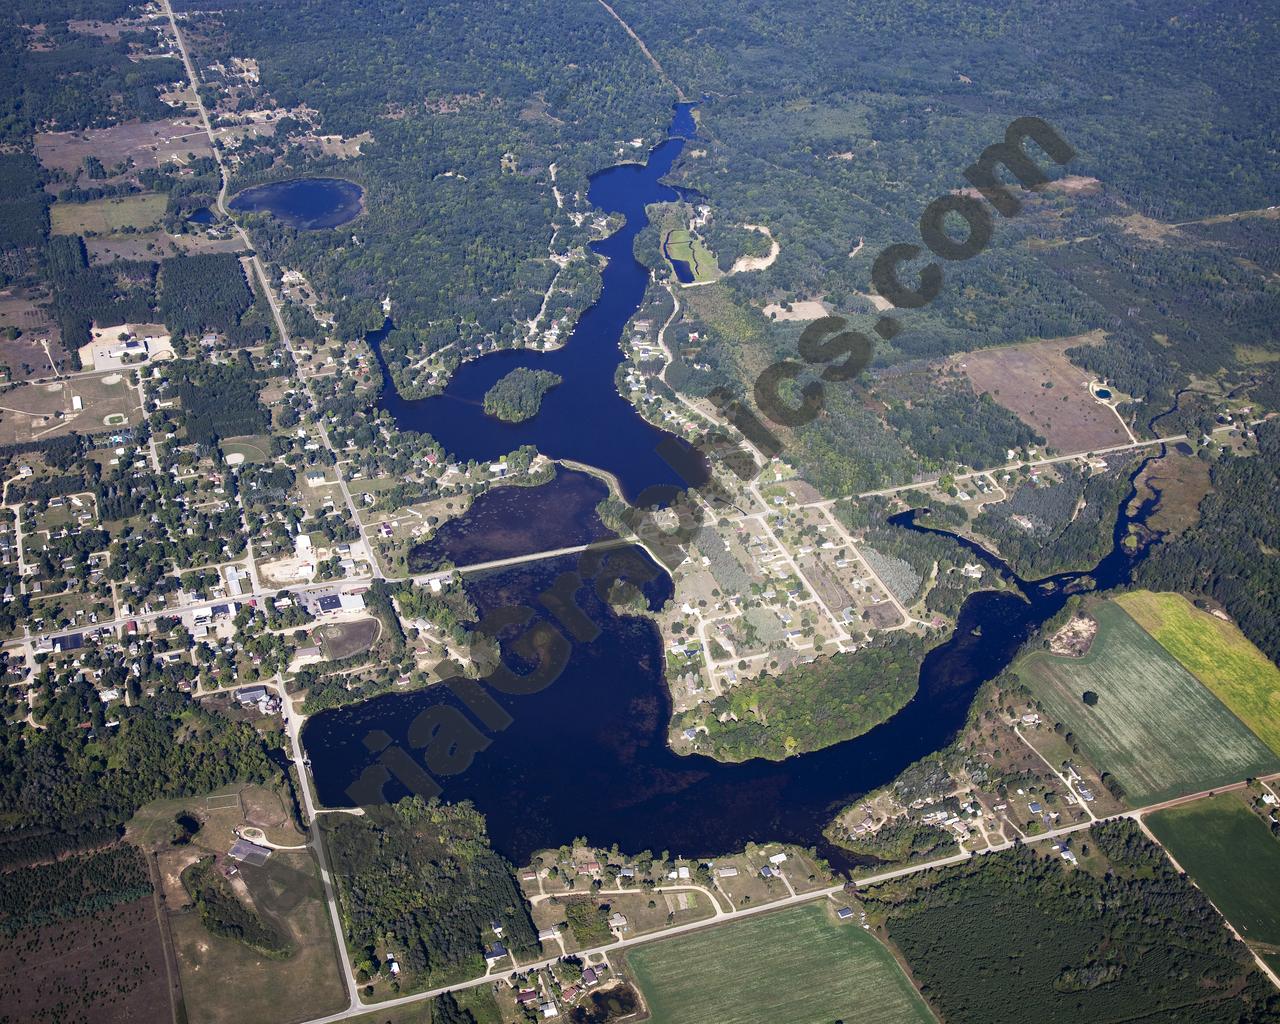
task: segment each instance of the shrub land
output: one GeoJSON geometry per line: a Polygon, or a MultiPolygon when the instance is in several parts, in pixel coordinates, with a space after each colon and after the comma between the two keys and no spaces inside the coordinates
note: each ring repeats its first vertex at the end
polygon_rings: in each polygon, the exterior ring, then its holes
{"type": "Polygon", "coordinates": [[[1108,602],[1095,608],[1100,630],[1090,650],[1080,658],[1059,657],[1037,650],[1018,663],[1015,672],[1041,700],[1048,713],[1064,725],[1098,767],[1116,777],[1132,805],[1147,804],[1278,770],[1280,760],[1219,701],[1115,603],[1108,602]],[[1086,705],[1082,698],[1087,690],[1098,694],[1096,705],[1086,705]]]}
{"type": "Polygon", "coordinates": [[[838,1019],[851,1024],[922,1024],[934,1019],[887,949],[867,932],[852,924],[835,924],[827,904],[808,904],[679,938],[656,942],[628,952],[626,958],[647,1001],[653,1024],[825,1024],[838,1019]]]}

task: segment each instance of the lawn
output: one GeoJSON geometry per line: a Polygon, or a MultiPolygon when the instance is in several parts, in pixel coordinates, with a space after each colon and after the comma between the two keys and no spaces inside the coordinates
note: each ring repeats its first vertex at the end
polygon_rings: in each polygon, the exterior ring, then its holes
{"type": "Polygon", "coordinates": [[[668,232],[664,245],[664,252],[668,258],[685,262],[688,266],[695,282],[715,280],[719,275],[715,257],[700,238],[688,230],[678,229],[668,232]]]}
{"type": "Polygon", "coordinates": [[[1193,803],[1153,813],[1144,819],[1147,826],[1247,941],[1264,946],[1263,952],[1280,953],[1280,887],[1275,883],[1280,874],[1280,842],[1271,836],[1266,825],[1245,806],[1239,793],[1231,792],[1200,800],[1193,803]]]}
{"type": "Polygon", "coordinates": [[[1058,657],[1039,650],[1021,660],[1014,671],[1036,693],[1050,715],[1067,726],[1099,769],[1112,773],[1125,789],[1130,804],[1140,806],[1280,769],[1280,760],[1217,699],[1115,603],[1107,602],[1093,610],[1101,628],[1090,650],[1081,658],[1058,657]],[[1096,707],[1085,706],[1081,695],[1090,690],[1099,695],[1096,707]]]}
{"type": "Polygon", "coordinates": [[[51,208],[51,233],[55,235],[84,234],[110,234],[130,226],[139,231],[148,229],[159,222],[166,210],[167,196],[159,194],[144,194],[117,198],[97,200],[84,203],[55,203],[51,208]]]}
{"type": "Polygon", "coordinates": [[[1121,596],[1117,602],[1180,663],[1206,686],[1275,752],[1280,755],[1280,669],[1248,640],[1235,625],[1198,609],[1180,594],[1140,591],[1121,596]]]}
{"type": "Polygon", "coordinates": [[[648,1003],[653,1024],[825,1024],[841,1019],[849,1024],[912,1024],[933,1021],[931,1014],[887,949],[868,933],[851,923],[835,923],[826,903],[814,903],[711,928],[693,935],[652,943],[627,952],[626,959],[648,1003]]]}

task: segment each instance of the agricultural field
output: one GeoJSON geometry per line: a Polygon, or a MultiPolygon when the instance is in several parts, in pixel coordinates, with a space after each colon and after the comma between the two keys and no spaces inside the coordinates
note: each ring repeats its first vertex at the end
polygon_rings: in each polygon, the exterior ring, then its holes
{"type": "Polygon", "coordinates": [[[143,231],[156,225],[164,215],[168,198],[160,194],[143,194],[78,203],[55,203],[51,208],[51,233],[55,235],[90,234],[97,235],[112,234],[127,228],[143,231]]]}
{"type": "Polygon", "coordinates": [[[1280,755],[1280,669],[1246,638],[1235,624],[1198,609],[1180,594],[1141,591],[1122,595],[1116,601],[1185,668],[1199,679],[1276,753],[1280,755]]]}
{"type": "Polygon", "coordinates": [[[1100,771],[1110,772],[1124,788],[1130,805],[1141,806],[1280,769],[1280,761],[1237,717],[1135,622],[1119,605],[1109,601],[1092,610],[1100,628],[1091,649],[1080,658],[1060,657],[1037,650],[1021,660],[1014,670],[1042,702],[1048,714],[1065,724],[1100,771]],[[1082,700],[1086,690],[1097,694],[1097,703],[1090,707],[1082,700]]]}
{"type": "Polygon", "coordinates": [[[966,353],[954,359],[954,365],[968,376],[976,392],[990,394],[993,400],[1013,413],[1047,439],[1049,445],[1062,452],[1081,452],[1124,443],[1130,440],[1113,411],[1093,398],[1087,386],[1092,375],[1071,363],[1065,353],[1066,349],[1100,341],[1100,337],[1087,335],[1076,338],[1045,340],[966,353]]]}
{"type": "Polygon", "coordinates": [[[699,237],[692,232],[685,229],[676,229],[668,232],[664,241],[664,254],[671,260],[683,261],[688,267],[695,283],[716,280],[719,276],[717,264],[714,256],[699,237]]]}
{"type": "Polygon", "coordinates": [[[1239,792],[1221,794],[1145,816],[1145,823],[1183,868],[1249,944],[1265,954],[1280,955],[1280,887],[1275,884],[1280,874],[1280,844],[1270,833],[1266,824],[1245,805],[1239,792]]]}
{"type": "Polygon", "coordinates": [[[654,1024],[825,1024],[838,1019],[850,1024],[913,1024],[933,1021],[932,1015],[888,950],[871,935],[852,923],[836,923],[830,902],[804,905],[707,930],[701,933],[642,946],[627,953],[625,958],[645,997],[654,1024]]]}

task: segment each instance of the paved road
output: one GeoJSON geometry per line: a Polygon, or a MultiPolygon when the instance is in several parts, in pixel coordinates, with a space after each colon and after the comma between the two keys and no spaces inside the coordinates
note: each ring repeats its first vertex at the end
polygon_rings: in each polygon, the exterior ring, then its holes
{"type": "MultiPolygon", "coordinates": [[[[312,833],[311,843],[320,873],[330,917],[336,949],[342,967],[343,983],[349,1002],[349,1012],[357,1012],[361,1006],[355,983],[354,970],[346,943],[334,884],[328,865],[328,859],[320,829],[315,823],[315,806],[300,738],[302,716],[296,714],[283,684],[277,675],[272,684],[282,699],[283,715],[293,760],[298,775],[307,821],[312,833]]],[[[199,115],[218,163],[222,180],[218,201],[219,209],[228,216],[225,204],[228,175],[203,102],[199,93],[199,81],[169,0],[162,0],[164,11],[168,18],[194,94],[199,115]]],[[[251,258],[264,292],[268,298],[282,339],[293,355],[293,350],[268,279],[256,254],[251,258]]],[[[342,489],[356,522],[360,521],[344,482],[342,489]]],[[[252,247],[247,233],[237,223],[236,227],[247,247],[252,247]]],[[[321,424],[320,433],[324,444],[332,450],[327,434],[321,424]]],[[[375,567],[374,554],[370,547],[368,554],[375,567]]],[[[252,580],[257,591],[256,575],[252,580]]]]}
{"type": "MultiPolygon", "coordinates": [[[[743,908],[708,919],[616,941],[576,952],[575,956],[609,954],[641,944],[657,941],[797,905],[840,896],[845,892],[845,885],[839,884],[811,892],[789,896],[771,903],[743,908]]],[[[1098,822],[1129,818],[1141,824],[1143,816],[1155,811],[1192,802],[1212,794],[1243,789],[1247,783],[1241,781],[1110,816],[1052,830],[1018,841],[1028,845],[1053,841],[1088,829],[1098,822]]],[[[449,992],[458,992],[503,980],[502,976],[486,974],[463,982],[356,1008],[313,1019],[305,1024],[334,1024],[366,1012],[385,1010],[415,1003],[449,992]]],[[[973,857],[1007,849],[1016,843],[1010,842],[979,851],[966,852],[857,879],[854,888],[865,888],[921,872],[965,862],[973,857]]],[[[520,965],[521,972],[547,967],[559,960],[559,955],[520,965]]],[[[1280,980],[1268,969],[1264,972],[1280,989],[1280,980]]],[[[1280,778],[1278,773],[1267,777],[1264,781],[1280,778]]]]}

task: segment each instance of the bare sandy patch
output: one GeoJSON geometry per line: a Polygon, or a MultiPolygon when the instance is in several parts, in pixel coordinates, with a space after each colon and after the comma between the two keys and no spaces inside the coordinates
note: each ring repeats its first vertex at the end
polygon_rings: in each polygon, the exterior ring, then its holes
{"type": "Polygon", "coordinates": [[[772,303],[764,307],[763,312],[765,316],[771,319],[787,321],[812,321],[829,315],[829,311],[825,303],[820,300],[802,300],[791,303],[791,310],[784,309],[780,304],[772,303]]]}
{"type": "Polygon", "coordinates": [[[769,228],[762,225],[748,224],[742,224],[743,228],[763,234],[769,238],[771,246],[770,252],[767,256],[761,257],[744,256],[738,258],[727,273],[732,274],[765,270],[776,261],[780,252],[780,247],[769,228]]]}

